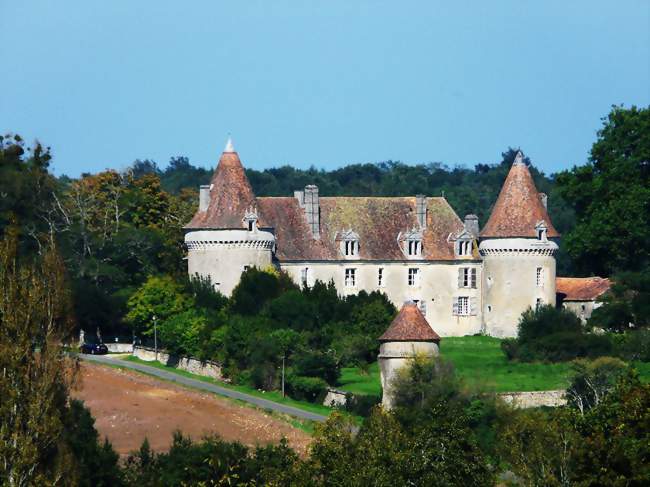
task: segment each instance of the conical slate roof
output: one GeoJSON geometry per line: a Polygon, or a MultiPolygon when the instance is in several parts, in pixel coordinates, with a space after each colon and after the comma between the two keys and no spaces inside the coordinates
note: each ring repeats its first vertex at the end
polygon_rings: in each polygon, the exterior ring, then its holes
{"type": "Polygon", "coordinates": [[[491,237],[499,238],[514,237],[537,237],[536,226],[543,221],[547,228],[547,236],[551,238],[560,236],[551,221],[546,209],[542,203],[529,170],[519,152],[508,174],[488,221],[480,233],[482,238],[491,237]]]}
{"type": "Polygon", "coordinates": [[[415,341],[440,342],[440,337],[430,326],[416,304],[412,302],[405,303],[400,311],[389,327],[379,339],[380,342],[399,341],[415,341]]]}
{"type": "Polygon", "coordinates": [[[221,156],[211,182],[210,197],[210,202],[206,211],[198,211],[185,228],[236,229],[245,227],[242,220],[248,210],[255,207],[255,196],[238,155],[229,139],[225,149],[221,156]]]}

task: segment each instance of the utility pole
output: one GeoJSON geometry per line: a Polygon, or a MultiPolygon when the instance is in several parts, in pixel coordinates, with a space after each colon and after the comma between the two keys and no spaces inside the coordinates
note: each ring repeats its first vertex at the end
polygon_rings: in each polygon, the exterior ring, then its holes
{"type": "Polygon", "coordinates": [[[157,328],[156,323],[157,319],[155,315],[153,316],[154,330],[154,344],[155,356],[155,360],[158,361],[158,356],[157,337],[157,328]]]}
{"type": "Polygon", "coordinates": [[[285,356],[283,353],[282,360],[282,396],[284,399],[285,395],[285,356]]]}

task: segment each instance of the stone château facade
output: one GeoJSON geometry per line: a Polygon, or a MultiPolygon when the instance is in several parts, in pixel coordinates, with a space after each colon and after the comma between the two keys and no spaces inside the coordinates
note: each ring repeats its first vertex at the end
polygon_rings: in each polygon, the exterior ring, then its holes
{"type": "Polygon", "coordinates": [[[399,308],[406,301],[414,302],[441,336],[457,336],[480,333],[503,337],[516,335],[519,316],[529,307],[556,302],[555,254],[559,235],[548,216],[545,195],[538,194],[530,173],[519,152],[509,173],[489,219],[481,232],[476,215],[467,215],[462,221],[444,198],[419,195],[408,197],[322,197],[317,187],[310,185],[288,197],[255,197],[237,153],[229,141],[220,159],[210,185],[200,186],[199,209],[185,229],[189,274],[207,276],[223,294],[230,295],[246,268],[274,266],[285,271],[300,285],[312,285],[316,280],[333,281],[341,294],[381,291],[399,308]]]}

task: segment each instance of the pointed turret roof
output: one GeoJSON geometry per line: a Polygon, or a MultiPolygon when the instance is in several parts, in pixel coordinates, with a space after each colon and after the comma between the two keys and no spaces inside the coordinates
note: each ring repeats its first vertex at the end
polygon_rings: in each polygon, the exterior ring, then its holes
{"type": "Polygon", "coordinates": [[[487,223],[480,233],[482,238],[491,237],[499,238],[512,237],[537,237],[536,227],[543,221],[547,229],[548,238],[559,237],[559,233],[554,227],[537,191],[531,174],[523,159],[522,151],[519,151],[506,179],[487,223]]]}
{"type": "Polygon", "coordinates": [[[406,302],[398,314],[389,327],[379,339],[380,342],[399,341],[415,341],[440,342],[440,337],[431,327],[428,323],[418,307],[414,302],[406,302]]]}
{"type": "Polygon", "coordinates": [[[239,228],[245,227],[242,220],[248,210],[256,205],[254,194],[238,155],[235,151],[230,137],[221,156],[210,185],[210,202],[206,211],[196,213],[186,228],[207,228],[216,229],[239,228]]]}

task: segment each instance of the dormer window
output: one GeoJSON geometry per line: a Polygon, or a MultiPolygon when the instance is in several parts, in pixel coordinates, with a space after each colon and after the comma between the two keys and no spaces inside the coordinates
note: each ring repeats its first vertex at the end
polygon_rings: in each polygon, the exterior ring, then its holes
{"type": "Polygon", "coordinates": [[[337,236],[337,240],[339,241],[340,251],[342,255],[346,258],[358,258],[359,256],[360,247],[359,236],[353,231],[350,228],[349,230],[341,232],[337,236]]]}
{"type": "Polygon", "coordinates": [[[246,213],[242,221],[246,226],[246,227],[249,232],[253,232],[257,231],[257,225],[258,217],[256,211],[253,209],[249,209],[246,213]]]}
{"type": "Polygon", "coordinates": [[[423,252],[423,236],[421,231],[415,228],[411,230],[398,235],[398,242],[404,254],[410,258],[417,258],[422,256],[423,252]]]}
{"type": "Polygon", "coordinates": [[[459,240],[457,243],[457,252],[458,256],[471,256],[472,254],[472,240],[459,240]]]}
{"type": "Polygon", "coordinates": [[[547,241],[547,232],[548,228],[543,220],[536,224],[535,228],[537,236],[537,239],[541,241],[547,241]]]}

